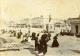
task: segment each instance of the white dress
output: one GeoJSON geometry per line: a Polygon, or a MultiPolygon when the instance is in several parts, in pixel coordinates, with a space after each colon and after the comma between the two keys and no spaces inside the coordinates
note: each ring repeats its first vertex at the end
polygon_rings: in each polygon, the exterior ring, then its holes
{"type": "Polygon", "coordinates": [[[31,37],[28,37],[28,42],[31,42],[31,37]]]}
{"type": "Polygon", "coordinates": [[[31,42],[31,38],[29,33],[27,34],[28,40],[28,42],[31,42]]]}

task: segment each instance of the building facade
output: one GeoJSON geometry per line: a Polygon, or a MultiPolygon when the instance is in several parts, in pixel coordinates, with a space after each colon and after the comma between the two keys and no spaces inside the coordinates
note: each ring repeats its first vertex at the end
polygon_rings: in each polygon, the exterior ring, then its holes
{"type": "Polygon", "coordinates": [[[8,22],[7,26],[8,24],[8,27],[15,27],[15,22],[13,21],[9,21],[11,22],[8,22]]]}
{"type": "Polygon", "coordinates": [[[80,17],[76,18],[73,18],[69,19],[69,20],[71,24],[71,32],[75,34],[80,34],[80,17]]]}
{"type": "Polygon", "coordinates": [[[31,26],[34,28],[43,28],[43,17],[42,16],[40,17],[36,17],[31,19],[31,26]]]}
{"type": "Polygon", "coordinates": [[[71,32],[73,32],[75,34],[79,34],[80,32],[80,20],[75,20],[71,21],[71,32]]]}
{"type": "Polygon", "coordinates": [[[27,19],[20,20],[19,22],[16,22],[15,27],[18,28],[27,28],[29,24],[29,18],[25,18],[27,19]]]}

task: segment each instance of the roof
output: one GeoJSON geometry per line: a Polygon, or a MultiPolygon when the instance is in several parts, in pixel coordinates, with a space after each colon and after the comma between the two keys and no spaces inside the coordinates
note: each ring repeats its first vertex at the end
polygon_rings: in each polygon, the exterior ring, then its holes
{"type": "Polygon", "coordinates": [[[70,18],[67,20],[80,20],[79,18],[70,18]]]}
{"type": "Polygon", "coordinates": [[[80,20],[80,14],[79,17],[74,18],[70,18],[67,20],[80,20]]]}
{"type": "Polygon", "coordinates": [[[80,24],[80,20],[74,20],[70,22],[73,23],[78,24],[76,23],[80,24]]]}

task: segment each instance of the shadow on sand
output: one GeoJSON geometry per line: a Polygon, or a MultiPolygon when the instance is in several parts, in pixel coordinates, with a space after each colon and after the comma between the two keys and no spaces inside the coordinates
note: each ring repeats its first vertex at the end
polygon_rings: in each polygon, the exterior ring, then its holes
{"type": "Polygon", "coordinates": [[[28,51],[29,49],[30,53],[36,56],[38,56],[37,53],[36,53],[34,48],[29,48],[28,51]]]}
{"type": "Polygon", "coordinates": [[[70,50],[76,53],[80,54],[80,51],[78,50],[70,50]]]}
{"type": "Polygon", "coordinates": [[[11,51],[21,51],[18,49],[8,49],[4,50],[0,50],[0,52],[11,51]]]}

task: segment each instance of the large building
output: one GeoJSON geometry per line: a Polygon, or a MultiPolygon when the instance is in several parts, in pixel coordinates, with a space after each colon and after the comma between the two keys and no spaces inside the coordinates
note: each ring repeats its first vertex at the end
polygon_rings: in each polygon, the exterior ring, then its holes
{"type": "Polygon", "coordinates": [[[28,27],[29,23],[29,18],[25,18],[27,19],[19,20],[21,21],[17,22],[15,27],[19,27],[24,28],[28,27]]]}
{"type": "Polygon", "coordinates": [[[55,31],[58,32],[62,31],[66,31],[70,30],[70,28],[64,21],[64,20],[52,19],[50,23],[50,26],[49,27],[51,31],[55,31]]]}
{"type": "Polygon", "coordinates": [[[19,21],[20,22],[17,22],[13,23],[15,22],[10,22],[9,25],[10,26],[18,28],[28,28],[26,27],[38,28],[49,31],[59,31],[60,33],[61,29],[63,30],[64,29],[68,29],[64,21],[63,20],[53,19],[51,17],[51,21],[50,18],[45,18],[42,16],[39,17],[31,18],[32,19],[28,18],[24,19],[19,21]],[[50,21],[49,22],[49,20],[50,20],[50,21]]]}
{"type": "Polygon", "coordinates": [[[7,25],[10,27],[15,27],[15,22],[14,21],[10,21],[10,23],[9,21],[7,25]]]}
{"type": "Polygon", "coordinates": [[[68,19],[70,21],[71,25],[71,32],[75,34],[79,34],[80,32],[80,17],[76,18],[72,18],[68,19]]]}
{"type": "Polygon", "coordinates": [[[31,19],[31,26],[37,28],[43,28],[43,20],[44,20],[43,16],[39,16],[41,17],[36,17],[31,19]]]}

